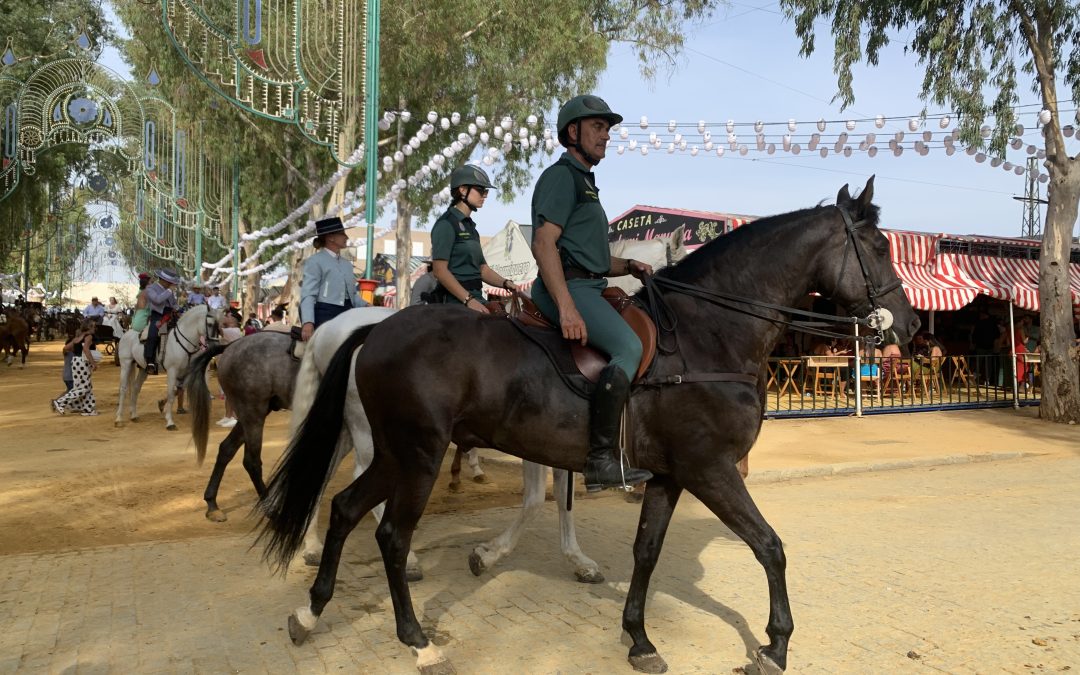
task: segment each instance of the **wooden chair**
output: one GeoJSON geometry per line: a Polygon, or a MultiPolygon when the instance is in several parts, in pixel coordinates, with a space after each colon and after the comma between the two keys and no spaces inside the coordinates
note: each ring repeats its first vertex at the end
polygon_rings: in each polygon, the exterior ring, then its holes
{"type": "Polygon", "coordinates": [[[882,360],[882,396],[894,392],[902,397],[904,393],[910,391],[911,385],[911,363],[899,357],[887,357],[882,360]]]}
{"type": "Polygon", "coordinates": [[[930,396],[932,392],[936,391],[938,398],[943,397],[948,395],[946,383],[942,373],[943,357],[938,356],[927,359],[921,361],[918,373],[921,390],[924,396],[930,396]]]}
{"type": "Polygon", "coordinates": [[[832,395],[837,396],[842,392],[845,380],[843,371],[850,366],[848,357],[836,356],[810,356],[805,358],[807,373],[807,384],[812,379],[812,391],[814,396],[825,395],[822,385],[832,384],[832,395]]]}
{"type": "Polygon", "coordinates": [[[863,397],[869,396],[873,399],[877,399],[879,406],[882,402],[882,365],[879,359],[874,359],[862,362],[860,374],[860,384],[863,397]]]}
{"type": "Polygon", "coordinates": [[[965,356],[948,356],[947,358],[951,366],[951,374],[949,382],[950,391],[956,384],[958,380],[965,388],[969,388],[974,381],[974,376],[971,372],[965,356]]]}

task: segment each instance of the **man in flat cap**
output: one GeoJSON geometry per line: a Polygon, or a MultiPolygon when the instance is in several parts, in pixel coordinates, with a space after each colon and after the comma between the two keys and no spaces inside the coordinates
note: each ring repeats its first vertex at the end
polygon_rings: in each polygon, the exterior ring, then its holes
{"type": "Polygon", "coordinates": [[[352,262],[339,255],[348,242],[342,221],[337,217],[329,217],[316,222],[316,236],[313,242],[317,252],[305,261],[301,289],[300,309],[301,339],[307,342],[317,327],[351,308],[368,305],[359,296],[352,262]]]}

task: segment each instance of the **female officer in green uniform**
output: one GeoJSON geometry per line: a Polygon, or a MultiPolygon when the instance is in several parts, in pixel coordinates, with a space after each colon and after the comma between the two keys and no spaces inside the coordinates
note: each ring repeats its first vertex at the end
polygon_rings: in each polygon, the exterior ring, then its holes
{"type": "Polygon", "coordinates": [[[480,168],[467,164],[455,169],[450,175],[451,205],[433,226],[431,232],[433,273],[438,282],[434,294],[438,302],[461,303],[478,312],[487,313],[482,294],[482,282],[511,291],[517,291],[517,286],[487,266],[482,250],[480,239],[470,215],[483,206],[487,193],[493,187],[486,173],[480,168]]]}
{"type": "Polygon", "coordinates": [[[540,175],[532,196],[533,252],[539,266],[539,277],[533,285],[532,298],[542,313],[561,327],[564,338],[590,344],[610,355],[610,362],[602,371],[591,401],[589,447],[584,474],[588,492],[640,483],[652,477],[651,472],[632,468],[622,469],[617,437],[621,412],[629,396],[630,382],[640,363],[643,348],[637,336],[600,294],[607,285],[605,277],[632,274],[638,278],[653,272],[650,266],[636,261],[612,257],[608,245],[608,219],[599,199],[592,168],[605,157],[610,127],[623,121],[599,96],[576,96],[561,107],[557,122],[559,142],[568,150],[540,175]]]}

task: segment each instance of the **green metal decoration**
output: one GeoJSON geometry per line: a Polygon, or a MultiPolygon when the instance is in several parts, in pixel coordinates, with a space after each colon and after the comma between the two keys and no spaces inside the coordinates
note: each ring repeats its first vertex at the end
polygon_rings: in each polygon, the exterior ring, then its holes
{"type": "Polygon", "coordinates": [[[363,42],[367,20],[364,0],[327,0],[318,4],[301,0],[237,0],[226,10],[212,0],[161,0],[162,19],[167,35],[183,59],[209,87],[241,109],[272,120],[295,124],[306,138],[329,149],[338,163],[346,164],[346,156],[341,156],[341,135],[350,125],[363,126],[364,63],[359,45],[363,42]]]}

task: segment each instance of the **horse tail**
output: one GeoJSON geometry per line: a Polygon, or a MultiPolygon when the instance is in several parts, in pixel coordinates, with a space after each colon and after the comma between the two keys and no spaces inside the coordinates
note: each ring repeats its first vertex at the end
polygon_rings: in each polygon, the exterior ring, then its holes
{"type": "Polygon", "coordinates": [[[342,427],[353,353],[363,344],[375,323],[358,328],[338,348],[324,374],[308,413],[292,438],[268,485],[266,494],[255,507],[265,520],[255,544],[265,541],[264,559],[276,570],[284,571],[300,545],[329,477],[342,427]]]}
{"type": "Polygon", "coordinates": [[[205,458],[208,439],[208,432],[211,404],[211,397],[206,383],[205,372],[210,360],[224,351],[227,345],[214,345],[197,355],[192,361],[186,376],[184,387],[188,394],[188,400],[192,410],[192,436],[196,446],[197,454],[197,463],[201,466],[205,458]]]}

